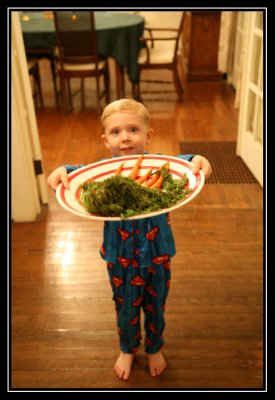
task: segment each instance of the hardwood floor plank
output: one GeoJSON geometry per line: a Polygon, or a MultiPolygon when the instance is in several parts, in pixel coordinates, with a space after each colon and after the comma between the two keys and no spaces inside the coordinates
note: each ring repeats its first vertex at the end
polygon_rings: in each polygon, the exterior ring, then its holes
{"type": "Polygon", "coordinates": [[[257,372],[253,370],[245,371],[242,369],[211,369],[207,368],[195,369],[188,368],[179,370],[169,369],[169,365],[163,375],[155,379],[150,376],[147,367],[140,362],[134,364],[132,375],[130,380],[122,383],[114,374],[109,365],[99,370],[85,370],[43,371],[38,370],[30,372],[26,371],[15,371],[13,381],[12,387],[17,388],[59,388],[108,389],[138,389],[136,388],[173,389],[177,388],[186,389],[243,389],[247,389],[247,382],[253,382],[249,389],[257,389],[263,387],[262,379],[257,372]],[[223,384],[223,381],[227,383],[226,388],[223,384]],[[218,370],[219,379],[217,379],[217,372],[218,370]]]}

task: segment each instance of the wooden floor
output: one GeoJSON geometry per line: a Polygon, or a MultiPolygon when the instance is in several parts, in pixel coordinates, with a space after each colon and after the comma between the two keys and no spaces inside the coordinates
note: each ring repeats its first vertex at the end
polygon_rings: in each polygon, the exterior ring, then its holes
{"type": "MultiPolygon", "coordinates": [[[[171,213],[173,229],[177,246],[177,253],[172,262],[172,284],[167,304],[164,354],[169,367],[160,378],[150,378],[143,346],[138,352],[130,381],[122,382],[114,375],[113,366],[118,354],[118,340],[114,307],[105,265],[98,252],[102,237],[102,224],[81,219],[64,211],[57,203],[54,192],[49,192],[49,202],[35,223],[16,223],[12,225],[12,287],[11,388],[49,389],[53,388],[74,389],[168,389],[263,389],[263,293],[262,188],[257,184],[206,184],[198,197],[184,207],[171,213]]],[[[224,82],[194,83],[185,84],[185,98],[183,103],[177,103],[174,94],[168,96],[166,101],[144,100],[152,115],[152,125],[157,133],[148,151],[175,155],[180,152],[179,141],[231,141],[237,138],[238,111],[233,107],[234,93],[231,87],[224,82]]],[[[46,175],[62,163],[89,163],[109,155],[100,140],[101,131],[93,99],[87,99],[86,110],[82,111],[76,100],[74,113],[66,116],[55,110],[50,76],[47,62],[42,62],[42,80],[45,108],[44,112],[37,109],[37,118],[46,175]]],[[[127,82],[126,95],[132,94],[127,82]]],[[[112,85],[112,100],[115,92],[112,85]]]]}

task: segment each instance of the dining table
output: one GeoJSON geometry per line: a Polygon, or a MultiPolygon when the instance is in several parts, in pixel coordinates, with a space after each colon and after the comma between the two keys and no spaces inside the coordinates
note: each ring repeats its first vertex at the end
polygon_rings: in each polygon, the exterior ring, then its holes
{"type": "MultiPolygon", "coordinates": [[[[123,13],[107,11],[94,11],[97,42],[97,49],[99,54],[106,57],[115,59],[116,81],[116,91],[117,99],[125,97],[124,82],[124,70],[132,83],[137,83],[138,77],[138,67],[137,62],[140,50],[143,45],[139,38],[143,36],[144,26],[144,17],[134,13],[123,13]]],[[[27,12],[20,12],[20,18],[26,54],[35,57],[42,58],[44,57],[49,59],[51,63],[51,67],[54,83],[55,97],[58,105],[58,99],[55,70],[55,58],[56,36],[54,20],[52,11],[29,11],[27,12]]],[[[81,18],[81,11],[75,10],[71,12],[73,17],[81,18]]]]}

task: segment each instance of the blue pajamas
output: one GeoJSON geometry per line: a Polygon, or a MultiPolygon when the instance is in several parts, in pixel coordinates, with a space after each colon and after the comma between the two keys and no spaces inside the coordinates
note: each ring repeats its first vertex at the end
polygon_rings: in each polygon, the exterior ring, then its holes
{"type": "MultiPolygon", "coordinates": [[[[170,260],[176,253],[173,234],[170,225],[170,218],[168,212],[157,216],[134,220],[122,220],[117,222],[105,221],[104,226],[104,239],[100,251],[101,257],[106,260],[115,303],[117,312],[117,323],[120,339],[121,350],[127,353],[134,353],[139,347],[141,338],[140,319],[140,312],[142,307],[145,317],[145,352],[152,354],[158,352],[164,342],[162,334],[165,326],[164,314],[165,302],[169,289],[171,276],[170,267],[170,260]]],[[[65,165],[68,173],[82,166],[65,165]]],[[[178,155],[178,157],[191,161],[194,155],[178,155]]]]}
{"type": "Polygon", "coordinates": [[[144,323],[145,335],[145,352],[152,354],[158,352],[164,343],[162,334],[165,326],[164,313],[165,303],[168,293],[171,279],[170,260],[175,253],[174,239],[170,226],[170,217],[167,213],[154,217],[129,221],[125,220],[116,222],[106,221],[104,225],[104,240],[100,250],[101,257],[106,260],[117,313],[117,323],[121,350],[126,353],[134,353],[139,347],[141,338],[140,313],[142,307],[145,317],[144,323]]]}
{"type": "Polygon", "coordinates": [[[152,354],[158,352],[164,343],[162,334],[165,326],[164,314],[165,306],[165,302],[169,289],[171,276],[170,265],[170,258],[165,256],[165,262],[154,264],[146,268],[141,268],[135,267],[132,263],[127,266],[120,263],[115,264],[107,263],[108,271],[113,292],[113,297],[117,314],[117,324],[120,341],[120,347],[123,352],[128,353],[135,353],[138,349],[140,345],[141,335],[140,316],[141,308],[144,310],[145,348],[146,353],[152,354]]]}

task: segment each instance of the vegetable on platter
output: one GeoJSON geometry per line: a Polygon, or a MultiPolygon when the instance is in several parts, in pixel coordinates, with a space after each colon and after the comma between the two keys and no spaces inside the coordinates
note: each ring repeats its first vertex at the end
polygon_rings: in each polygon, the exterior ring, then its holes
{"type": "Polygon", "coordinates": [[[171,207],[178,203],[194,190],[188,187],[188,178],[185,173],[181,179],[173,179],[171,172],[169,172],[169,162],[158,168],[153,172],[151,168],[143,176],[139,176],[139,170],[144,156],[140,155],[128,176],[121,176],[123,165],[122,163],[114,175],[102,181],[92,181],[86,182],[80,185],[80,193],[79,200],[81,205],[90,213],[100,216],[113,217],[118,216],[125,219],[138,215],[149,213],[171,207]]]}

